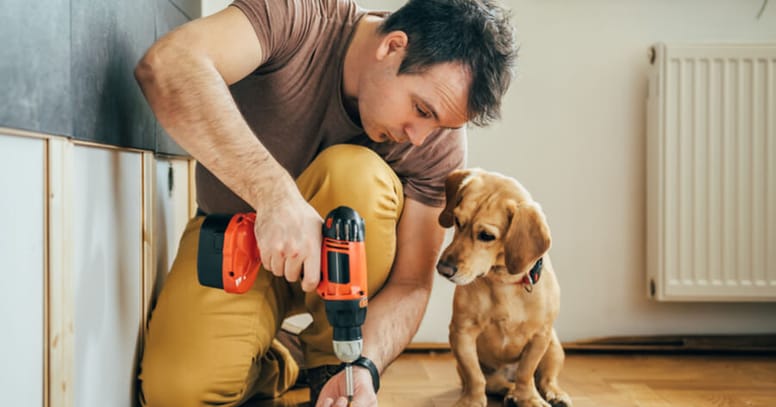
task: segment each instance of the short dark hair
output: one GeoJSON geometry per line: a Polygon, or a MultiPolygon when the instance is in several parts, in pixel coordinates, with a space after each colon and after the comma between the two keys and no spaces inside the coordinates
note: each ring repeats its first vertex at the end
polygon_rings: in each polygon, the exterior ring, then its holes
{"type": "Polygon", "coordinates": [[[419,73],[436,64],[450,62],[461,62],[470,71],[472,83],[470,88],[467,108],[470,122],[478,126],[483,126],[500,117],[501,98],[509,87],[513,74],[513,67],[517,54],[514,36],[514,29],[510,21],[511,13],[493,0],[409,0],[405,5],[388,16],[379,29],[382,34],[402,30],[408,37],[408,46],[405,57],[399,69],[399,73],[419,73]]]}

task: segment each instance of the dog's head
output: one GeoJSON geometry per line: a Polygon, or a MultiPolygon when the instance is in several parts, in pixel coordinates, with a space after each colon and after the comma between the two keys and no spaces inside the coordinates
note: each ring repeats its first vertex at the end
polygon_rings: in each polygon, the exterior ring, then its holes
{"type": "Polygon", "coordinates": [[[518,282],[526,275],[537,261],[549,250],[551,243],[549,227],[539,204],[534,201],[526,189],[514,179],[499,174],[478,169],[456,170],[448,176],[446,183],[446,205],[439,217],[439,223],[444,227],[455,226],[453,239],[443,252],[437,265],[438,272],[456,284],[464,285],[491,272],[490,277],[503,282],[518,282]]]}

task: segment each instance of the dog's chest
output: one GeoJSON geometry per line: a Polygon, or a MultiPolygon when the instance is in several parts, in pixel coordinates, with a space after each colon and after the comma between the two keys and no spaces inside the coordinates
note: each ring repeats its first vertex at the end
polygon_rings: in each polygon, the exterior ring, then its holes
{"type": "Polygon", "coordinates": [[[540,325],[530,311],[530,305],[512,295],[500,295],[496,294],[491,296],[491,302],[487,316],[483,322],[483,329],[478,340],[478,348],[488,353],[494,358],[502,360],[516,360],[526,345],[536,333],[537,329],[540,325]]]}
{"type": "Polygon", "coordinates": [[[496,335],[511,338],[518,338],[522,336],[528,326],[532,325],[531,322],[521,304],[509,304],[513,307],[509,307],[504,304],[499,304],[490,311],[492,312],[486,323],[486,332],[491,335],[496,335]]]}

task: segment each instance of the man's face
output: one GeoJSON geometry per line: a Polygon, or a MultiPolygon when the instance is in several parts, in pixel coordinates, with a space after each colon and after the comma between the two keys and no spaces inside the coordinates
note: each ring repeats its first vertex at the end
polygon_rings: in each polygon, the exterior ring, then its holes
{"type": "Polygon", "coordinates": [[[448,63],[436,65],[422,73],[398,74],[398,68],[404,53],[403,50],[389,55],[368,74],[362,83],[358,98],[359,112],[363,128],[370,139],[377,142],[392,142],[399,143],[410,142],[415,145],[421,145],[428,136],[437,131],[464,126],[467,120],[467,105],[470,76],[460,63],[448,63]]]}

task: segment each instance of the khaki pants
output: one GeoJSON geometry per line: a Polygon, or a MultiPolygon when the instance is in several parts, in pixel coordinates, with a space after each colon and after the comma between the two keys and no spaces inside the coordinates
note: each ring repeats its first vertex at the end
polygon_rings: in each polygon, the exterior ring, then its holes
{"type": "MultiPolygon", "coordinates": [[[[323,303],[315,292],[303,293],[298,282],[291,284],[262,269],[251,290],[242,296],[199,285],[196,270],[197,246],[202,216],[189,221],[181,240],[179,251],[150,318],[140,370],[140,400],[147,407],[216,405],[233,407],[252,397],[276,397],[292,387],[300,370],[289,353],[274,337],[284,317],[310,311],[315,322],[300,334],[307,368],[339,363],[332,351],[332,331],[326,319],[323,303]]],[[[322,152],[296,181],[304,197],[323,216],[341,204],[351,206],[365,219],[368,278],[370,298],[385,284],[393,262],[396,246],[396,226],[403,207],[402,184],[390,167],[375,153],[363,147],[339,144],[322,152]]]]}

